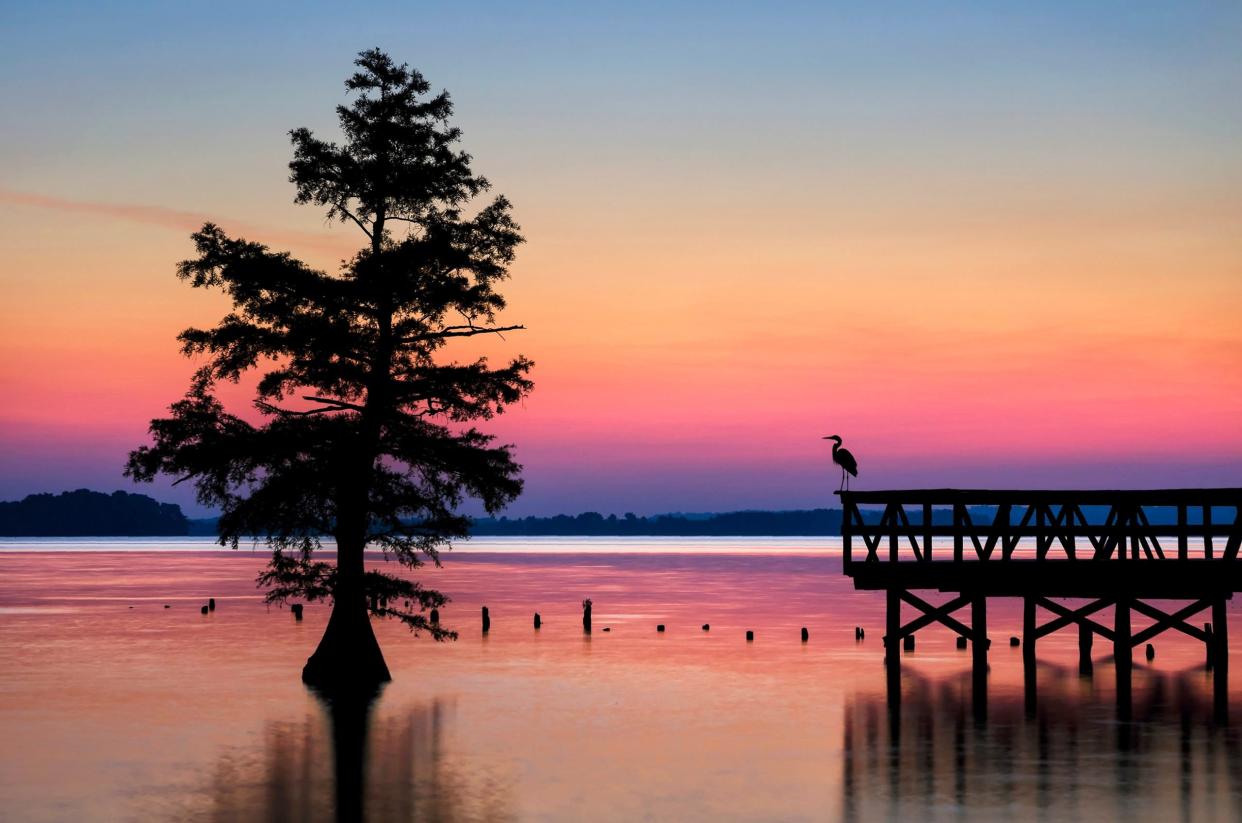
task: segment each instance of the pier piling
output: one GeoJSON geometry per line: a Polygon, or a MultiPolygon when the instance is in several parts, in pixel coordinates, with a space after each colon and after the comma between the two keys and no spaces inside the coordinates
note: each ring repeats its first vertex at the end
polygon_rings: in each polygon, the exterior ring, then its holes
{"type": "Polygon", "coordinates": [[[1092,628],[1084,621],[1078,625],[1079,669],[1080,676],[1090,677],[1093,671],[1092,650],[1094,633],[1092,628]]]}
{"type": "Polygon", "coordinates": [[[1116,695],[1118,704],[1119,716],[1123,719],[1129,719],[1131,692],[1132,656],[1131,622],[1130,605],[1127,597],[1119,596],[1114,607],[1114,659],[1116,675],[1116,695]]]}

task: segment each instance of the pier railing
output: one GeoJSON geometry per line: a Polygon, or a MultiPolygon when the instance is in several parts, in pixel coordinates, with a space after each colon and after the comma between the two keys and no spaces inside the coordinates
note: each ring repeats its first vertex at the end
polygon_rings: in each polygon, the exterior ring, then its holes
{"type": "Polygon", "coordinates": [[[896,491],[842,491],[840,497],[843,510],[842,533],[846,571],[852,563],[1009,560],[1016,553],[1039,560],[1093,560],[1236,559],[1242,540],[1242,488],[1148,490],[984,490],[928,489],[896,491]],[[853,557],[856,540],[865,551],[863,558],[853,557]]]}

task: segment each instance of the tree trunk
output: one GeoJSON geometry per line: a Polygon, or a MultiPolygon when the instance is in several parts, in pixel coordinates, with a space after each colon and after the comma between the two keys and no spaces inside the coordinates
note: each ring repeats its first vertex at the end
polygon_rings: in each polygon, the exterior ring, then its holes
{"type": "Polygon", "coordinates": [[[329,695],[350,692],[373,692],[379,684],[390,681],[391,677],[371,625],[362,583],[363,563],[363,549],[361,541],[345,543],[338,540],[338,575],[333,596],[334,604],[328,624],[317,648],[305,665],[302,676],[304,682],[329,695]]]}

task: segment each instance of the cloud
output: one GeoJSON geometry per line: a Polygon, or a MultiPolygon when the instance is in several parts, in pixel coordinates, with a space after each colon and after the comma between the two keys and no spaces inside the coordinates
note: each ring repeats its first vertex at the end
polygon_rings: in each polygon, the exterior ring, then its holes
{"type": "Polygon", "coordinates": [[[342,258],[352,254],[351,244],[342,237],[328,234],[268,227],[161,206],[77,200],[28,192],[0,189],[0,203],[96,216],[171,229],[186,233],[198,230],[204,223],[212,222],[222,226],[232,233],[267,245],[292,249],[311,249],[342,258]]]}

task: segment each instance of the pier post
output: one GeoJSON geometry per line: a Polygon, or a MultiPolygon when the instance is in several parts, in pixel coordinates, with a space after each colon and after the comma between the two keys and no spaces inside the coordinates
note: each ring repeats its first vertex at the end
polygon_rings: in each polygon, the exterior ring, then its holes
{"type": "Polygon", "coordinates": [[[988,649],[986,595],[979,593],[973,593],[972,598],[972,701],[977,719],[982,719],[986,716],[987,704],[987,685],[988,649]]]}
{"type": "Polygon", "coordinates": [[[893,588],[886,590],[886,635],[884,639],[887,691],[891,710],[900,702],[900,676],[901,658],[900,641],[898,637],[900,630],[900,615],[901,607],[900,590],[893,588]]]}
{"type": "Polygon", "coordinates": [[[1226,613],[1226,604],[1227,600],[1225,596],[1220,596],[1213,599],[1212,608],[1212,633],[1210,637],[1212,662],[1215,669],[1228,668],[1228,633],[1226,613]]]}
{"type": "Polygon", "coordinates": [[[1025,706],[1028,716],[1034,716],[1036,704],[1036,611],[1035,598],[1030,595],[1024,596],[1023,635],[1022,639],[1023,657],[1025,706]]]}
{"type": "Polygon", "coordinates": [[[1090,677],[1093,673],[1092,650],[1094,631],[1085,623],[1080,623],[1078,627],[1079,665],[1079,675],[1085,677],[1090,677]]]}
{"type": "Polygon", "coordinates": [[[1223,721],[1227,718],[1228,696],[1228,668],[1229,664],[1228,631],[1226,611],[1227,595],[1223,594],[1213,600],[1212,609],[1213,632],[1211,638],[1212,643],[1214,712],[1218,720],[1223,721]]]}
{"type": "Polygon", "coordinates": [[[1130,716],[1131,697],[1132,650],[1130,603],[1128,597],[1120,596],[1116,600],[1114,623],[1114,655],[1116,674],[1116,695],[1119,719],[1128,720],[1130,716]]]}

